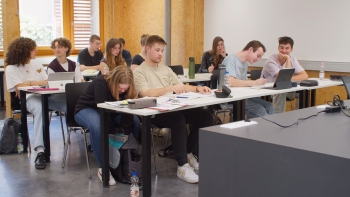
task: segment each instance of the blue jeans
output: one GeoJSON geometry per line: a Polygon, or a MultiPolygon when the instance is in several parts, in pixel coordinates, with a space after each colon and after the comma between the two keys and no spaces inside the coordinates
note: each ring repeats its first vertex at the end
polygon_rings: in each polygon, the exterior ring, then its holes
{"type": "Polygon", "coordinates": [[[259,117],[256,113],[260,114],[262,116],[270,115],[275,113],[274,110],[272,103],[264,100],[260,98],[250,98],[245,100],[245,111],[246,115],[250,118],[259,117]],[[249,110],[253,110],[254,112],[249,111],[249,110]]]}
{"type": "MultiPolygon", "coordinates": [[[[94,109],[88,108],[81,110],[77,113],[74,116],[76,122],[81,126],[88,128],[90,131],[90,141],[93,151],[94,154],[98,164],[99,169],[102,165],[101,156],[100,128],[100,115],[98,111],[94,109]]],[[[132,132],[135,137],[137,136],[140,129],[140,121],[138,117],[134,115],[134,125],[133,130],[132,132]]],[[[121,114],[118,114],[117,116],[112,119],[113,124],[116,126],[120,126],[120,120],[121,114]]]]}

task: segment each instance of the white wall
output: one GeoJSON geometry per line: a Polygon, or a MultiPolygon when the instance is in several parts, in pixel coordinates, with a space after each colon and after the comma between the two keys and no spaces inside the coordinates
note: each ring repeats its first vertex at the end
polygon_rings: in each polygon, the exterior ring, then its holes
{"type": "Polygon", "coordinates": [[[268,49],[263,58],[268,58],[271,54],[276,53],[278,44],[277,39],[282,36],[291,36],[295,42],[293,54],[298,60],[339,62],[350,62],[350,0],[242,0],[204,0],[204,51],[211,49],[213,37],[220,36],[225,40],[226,49],[229,54],[238,52],[243,49],[248,42],[255,39],[261,41],[265,46],[268,49]]]}

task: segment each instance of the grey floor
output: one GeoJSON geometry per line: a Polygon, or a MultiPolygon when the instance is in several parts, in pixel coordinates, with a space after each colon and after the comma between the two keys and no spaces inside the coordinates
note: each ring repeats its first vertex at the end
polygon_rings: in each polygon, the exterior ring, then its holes
{"type": "MultiPolygon", "coordinates": [[[[51,146],[51,163],[48,164],[45,170],[35,170],[34,161],[36,156],[36,152],[21,154],[0,155],[0,196],[6,197],[19,196],[34,196],[38,197],[45,196],[70,196],[75,197],[82,196],[129,196],[129,192],[130,186],[117,182],[117,184],[108,188],[103,188],[102,184],[97,176],[97,163],[92,152],[89,152],[92,178],[89,178],[84,150],[84,142],[81,133],[72,133],[71,138],[71,145],[68,151],[67,163],[65,168],[61,167],[63,155],[63,142],[59,118],[53,115],[50,128],[51,146]]],[[[167,196],[176,196],[187,197],[198,196],[198,184],[189,184],[177,178],[176,173],[176,163],[174,159],[168,158],[161,158],[157,156],[158,171],[158,175],[155,173],[153,160],[152,163],[152,196],[166,197],[167,196]]],[[[28,116],[28,126],[31,140],[33,137],[33,129],[32,118],[28,116]]],[[[165,138],[159,137],[156,144],[156,151],[164,146],[165,138]]],[[[5,109],[0,107],[0,120],[5,120],[5,109]]],[[[0,121],[1,128],[4,121],[0,121]]]]}

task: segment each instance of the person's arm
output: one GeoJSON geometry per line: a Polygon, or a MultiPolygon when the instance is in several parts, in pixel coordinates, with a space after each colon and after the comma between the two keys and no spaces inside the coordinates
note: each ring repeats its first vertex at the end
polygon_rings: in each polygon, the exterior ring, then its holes
{"type": "Polygon", "coordinates": [[[204,52],[202,56],[201,67],[200,69],[202,73],[206,73],[210,72],[208,70],[209,65],[210,67],[209,57],[208,59],[207,54],[209,54],[208,52],[204,52]]]}
{"type": "Polygon", "coordinates": [[[291,59],[289,55],[279,53],[278,56],[278,58],[283,60],[283,62],[284,60],[286,64],[285,68],[291,68],[291,59]]]}
{"type": "Polygon", "coordinates": [[[89,69],[100,70],[100,65],[90,66],[85,66],[84,64],[80,64],[80,68],[82,72],[83,71],[89,69]]]}
{"type": "Polygon", "coordinates": [[[230,76],[228,80],[230,85],[230,86],[235,87],[244,87],[257,86],[264,85],[266,82],[266,80],[262,78],[260,78],[256,80],[243,80],[237,79],[231,76],[231,78],[230,76]]]}
{"type": "Polygon", "coordinates": [[[105,70],[104,69],[106,65],[107,67],[107,64],[106,63],[101,61],[99,67],[99,68],[101,72],[101,74],[105,74],[105,70]]]}
{"type": "Polygon", "coordinates": [[[184,86],[185,92],[198,92],[204,94],[206,94],[211,93],[211,89],[209,87],[203,86],[196,86],[186,85],[184,86]]]}
{"type": "Polygon", "coordinates": [[[293,81],[297,81],[306,80],[308,79],[308,75],[305,70],[302,71],[294,75],[291,80],[293,81]]]}

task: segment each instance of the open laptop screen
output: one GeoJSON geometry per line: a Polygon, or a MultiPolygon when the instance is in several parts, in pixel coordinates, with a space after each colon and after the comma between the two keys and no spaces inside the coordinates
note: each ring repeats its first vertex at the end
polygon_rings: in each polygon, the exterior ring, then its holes
{"type": "Polygon", "coordinates": [[[349,100],[350,96],[350,76],[342,76],[341,78],[345,87],[345,88],[347,92],[347,96],[349,100]]]}

